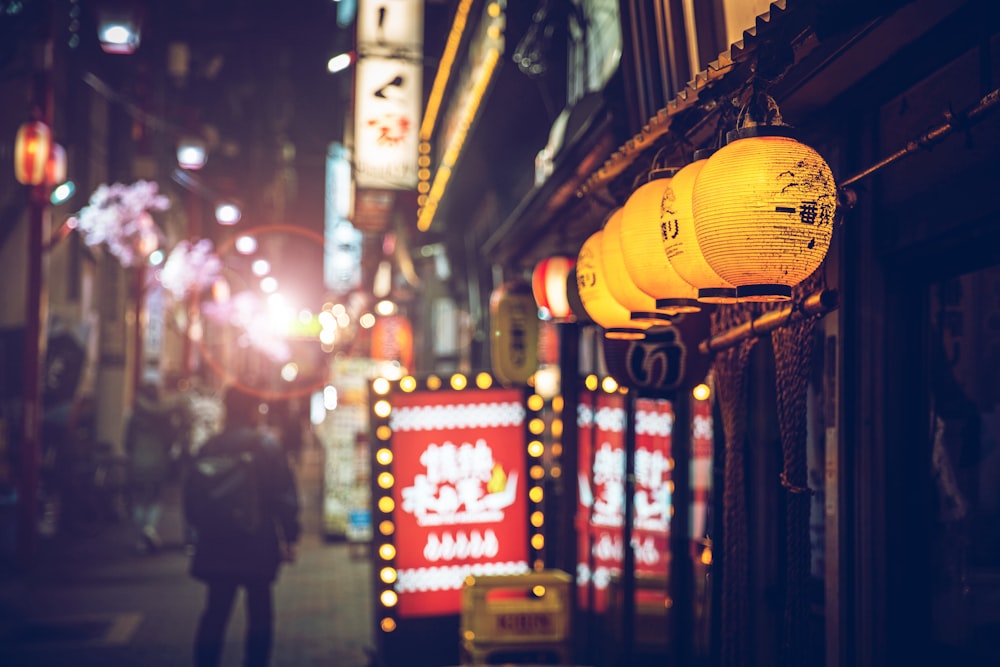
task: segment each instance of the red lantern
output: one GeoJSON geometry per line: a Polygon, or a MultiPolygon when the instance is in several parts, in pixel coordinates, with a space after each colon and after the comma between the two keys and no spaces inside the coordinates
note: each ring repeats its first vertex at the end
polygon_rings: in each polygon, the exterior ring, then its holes
{"type": "Polygon", "coordinates": [[[409,370],[413,368],[413,359],[414,349],[412,325],[409,319],[401,315],[380,316],[376,321],[372,330],[371,345],[371,354],[373,359],[393,361],[398,361],[403,368],[409,370]]]}
{"type": "Polygon", "coordinates": [[[574,266],[576,258],[567,256],[553,256],[541,261],[535,266],[532,276],[532,291],[539,309],[556,321],[571,321],[573,317],[567,292],[567,277],[574,266]]]}
{"type": "Polygon", "coordinates": [[[43,122],[33,121],[22,124],[17,132],[15,144],[15,177],[19,183],[27,185],[39,185],[45,183],[45,173],[51,149],[51,131],[43,122]]]}

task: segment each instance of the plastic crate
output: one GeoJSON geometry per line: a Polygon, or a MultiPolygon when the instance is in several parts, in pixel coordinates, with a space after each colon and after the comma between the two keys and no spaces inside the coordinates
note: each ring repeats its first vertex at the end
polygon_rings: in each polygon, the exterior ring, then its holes
{"type": "Polygon", "coordinates": [[[569,574],[558,570],[543,570],[524,574],[510,575],[470,575],[463,583],[460,626],[460,643],[464,661],[474,665],[485,664],[492,655],[522,653],[527,654],[546,653],[551,654],[564,664],[571,661],[571,599],[573,579],[569,574]]]}

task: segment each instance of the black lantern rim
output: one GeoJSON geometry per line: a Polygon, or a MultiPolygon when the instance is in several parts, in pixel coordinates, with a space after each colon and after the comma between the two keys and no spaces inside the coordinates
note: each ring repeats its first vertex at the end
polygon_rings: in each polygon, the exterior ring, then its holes
{"type": "Polygon", "coordinates": [[[769,137],[778,137],[799,140],[799,133],[793,126],[787,125],[749,125],[729,131],[726,136],[727,143],[731,143],[739,139],[769,137]]]}

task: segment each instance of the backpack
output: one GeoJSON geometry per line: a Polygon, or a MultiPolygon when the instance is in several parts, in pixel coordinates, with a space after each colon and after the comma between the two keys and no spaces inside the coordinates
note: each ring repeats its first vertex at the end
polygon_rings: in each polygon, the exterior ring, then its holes
{"type": "Polygon", "coordinates": [[[184,485],[184,511],[187,521],[197,530],[246,533],[251,534],[258,532],[261,522],[260,496],[254,453],[247,451],[213,452],[211,447],[205,447],[192,461],[184,485]]]}

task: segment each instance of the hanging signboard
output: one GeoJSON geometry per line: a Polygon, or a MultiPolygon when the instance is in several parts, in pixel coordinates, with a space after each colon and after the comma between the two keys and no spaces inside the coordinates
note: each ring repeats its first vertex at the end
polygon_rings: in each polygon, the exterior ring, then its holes
{"type": "Polygon", "coordinates": [[[358,7],[357,47],[359,54],[355,75],[355,185],[359,189],[415,190],[417,182],[418,133],[423,92],[422,70],[423,32],[423,3],[399,0],[361,0],[358,7]]]}

